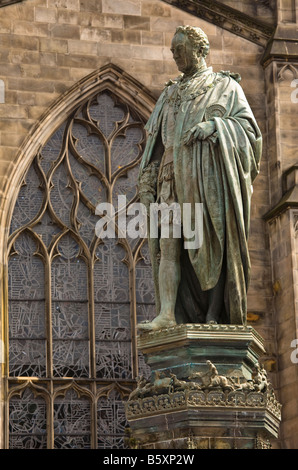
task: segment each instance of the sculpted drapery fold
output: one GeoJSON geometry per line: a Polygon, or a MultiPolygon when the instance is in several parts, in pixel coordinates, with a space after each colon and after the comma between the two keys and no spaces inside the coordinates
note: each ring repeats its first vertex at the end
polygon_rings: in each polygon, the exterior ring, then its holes
{"type": "MultiPolygon", "coordinates": [[[[190,203],[203,203],[203,245],[198,249],[183,250],[181,257],[181,279],[178,292],[175,315],[178,323],[197,322],[204,322],[204,302],[200,297],[200,292],[210,290],[217,284],[221,271],[225,270],[227,274],[225,286],[225,303],[221,318],[222,323],[246,324],[246,294],[250,273],[250,265],[247,242],[249,230],[250,202],[253,182],[258,173],[262,147],[262,139],[260,131],[239,82],[240,76],[226,72],[214,73],[211,67],[189,80],[187,91],[179,102],[175,118],[176,122],[173,145],[173,163],[177,196],[179,204],[190,203]],[[198,124],[213,120],[216,132],[207,140],[197,140],[191,145],[184,145],[184,133],[198,124]]],[[[169,100],[177,99],[182,77],[174,81],[170,81],[161,95],[146,127],[148,132],[148,141],[141,164],[141,176],[154,157],[157,149],[160,145],[160,130],[164,116],[165,103],[169,100]]]]}

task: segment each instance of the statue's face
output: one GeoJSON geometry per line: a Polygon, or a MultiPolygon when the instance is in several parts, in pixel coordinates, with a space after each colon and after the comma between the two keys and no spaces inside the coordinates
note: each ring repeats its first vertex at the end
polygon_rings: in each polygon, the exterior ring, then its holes
{"type": "Polygon", "coordinates": [[[186,73],[189,71],[191,71],[198,61],[198,57],[194,50],[193,46],[186,34],[180,32],[174,35],[171,46],[171,51],[179,71],[186,73]]]}

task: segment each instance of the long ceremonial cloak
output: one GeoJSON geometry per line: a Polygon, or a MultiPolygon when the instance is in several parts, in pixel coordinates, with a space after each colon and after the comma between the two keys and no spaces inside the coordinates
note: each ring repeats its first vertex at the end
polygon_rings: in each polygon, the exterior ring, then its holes
{"type": "MultiPolygon", "coordinates": [[[[253,182],[258,173],[262,147],[261,133],[242,89],[234,75],[227,72],[214,73],[211,67],[203,72],[206,79],[202,85],[202,75],[192,81],[177,108],[174,142],[174,172],[178,203],[203,203],[203,243],[199,249],[182,250],[181,259],[181,280],[178,292],[175,314],[177,323],[203,323],[206,312],[206,292],[216,285],[222,270],[225,269],[225,300],[221,319],[221,323],[246,324],[246,300],[250,274],[250,264],[247,241],[249,232],[250,206],[253,182]],[[184,133],[199,123],[214,120],[216,131],[212,139],[196,140],[190,147],[183,144],[184,133]]],[[[167,86],[161,95],[146,126],[148,139],[141,163],[140,175],[153,158],[163,116],[164,104],[179,85],[179,78],[167,86]]],[[[158,262],[152,258],[153,264],[158,262]]]]}

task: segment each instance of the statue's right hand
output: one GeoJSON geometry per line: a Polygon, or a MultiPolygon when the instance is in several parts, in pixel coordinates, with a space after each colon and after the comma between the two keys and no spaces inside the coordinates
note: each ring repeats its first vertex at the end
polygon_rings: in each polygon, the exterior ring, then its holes
{"type": "Polygon", "coordinates": [[[186,145],[190,145],[196,140],[205,140],[215,132],[215,125],[213,121],[206,121],[208,122],[203,122],[198,124],[185,133],[184,138],[184,144],[186,145]]]}

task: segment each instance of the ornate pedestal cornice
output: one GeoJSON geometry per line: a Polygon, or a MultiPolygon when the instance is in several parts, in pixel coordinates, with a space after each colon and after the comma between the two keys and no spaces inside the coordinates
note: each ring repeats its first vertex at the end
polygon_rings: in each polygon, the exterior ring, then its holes
{"type": "Polygon", "coordinates": [[[215,343],[236,345],[239,341],[247,343],[253,343],[259,355],[264,353],[264,342],[262,337],[250,326],[222,324],[180,324],[169,328],[143,334],[138,337],[138,348],[145,354],[149,353],[154,350],[159,350],[168,349],[171,344],[176,348],[191,343],[199,341],[201,343],[207,341],[208,345],[215,343]]]}
{"type": "Polygon", "coordinates": [[[216,25],[261,46],[265,47],[267,44],[274,31],[274,27],[266,23],[251,17],[248,15],[221,3],[215,0],[163,0],[164,2],[181,9],[191,14],[216,25]]]}
{"type": "Polygon", "coordinates": [[[264,393],[257,391],[224,391],[219,389],[209,390],[188,390],[183,390],[172,393],[156,395],[126,402],[126,414],[128,420],[157,415],[161,413],[170,413],[188,410],[192,408],[211,412],[218,413],[219,409],[230,411],[244,412],[244,413],[260,411],[270,414],[278,427],[281,416],[281,406],[272,391],[268,391],[264,393]]]}

